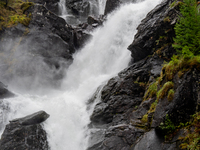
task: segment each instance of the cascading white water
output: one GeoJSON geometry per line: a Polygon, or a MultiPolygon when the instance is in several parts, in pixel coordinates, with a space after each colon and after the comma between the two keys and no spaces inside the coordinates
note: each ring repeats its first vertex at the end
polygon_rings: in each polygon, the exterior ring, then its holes
{"type": "Polygon", "coordinates": [[[61,17],[62,16],[66,16],[67,14],[66,4],[66,0],[60,0],[59,5],[59,9],[61,17]]]}
{"type": "Polygon", "coordinates": [[[50,118],[44,123],[44,127],[47,132],[49,144],[52,150],[83,150],[87,148],[87,126],[90,122],[89,117],[90,113],[87,111],[86,106],[87,101],[95,91],[97,87],[110,78],[115,75],[121,70],[125,68],[130,60],[130,53],[127,49],[128,45],[132,42],[137,27],[140,22],[150,10],[154,8],[161,0],[144,0],[146,1],[136,4],[131,4],[123,6],[120,9],[108,16],[108,20],[103,27],[96,30],[93,34],[93,39],[80,51],[74,55],[74,62],[67,71],[67,75],[63,83],[63,91],[51,92],[47,95],[43,96],[36,96],[20,94],[16,97],[9,99],[4,99],[3,104],[9,107],[8,113],[2,112],[4,116],[4,125],[8,123],[8,120],[13,120],[11,119],[22,117],[40,110],[44,110],[50,114],[50,118]]]}
{"type": "Polygon", "coordinates": [[[99,10],[99,15],[103,15],[104,13],[106,2],[106,0],[98,0],[99,10]]]}

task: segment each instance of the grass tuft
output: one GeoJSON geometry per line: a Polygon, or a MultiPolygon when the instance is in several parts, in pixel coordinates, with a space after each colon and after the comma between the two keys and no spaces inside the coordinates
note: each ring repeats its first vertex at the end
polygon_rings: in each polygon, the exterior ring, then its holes
{"type": "Polygon", "coordinates": [[[144,100],[146,100],[155,96],[156,96],[157,92],[157,88],[158,82],[156,82],[158,81],[154,82],[150,85],[149,86],[147,90],[147,91],[144,96],[144,100]]]}
{"type": "Polygon", "coordinates": [[[174,83],[171,81],[169,81],[165,83],[162,88],[158,91],[157,96],[157,100],[162,99],[163,99],[168,92],[168,91],[174,87],[174,83]]]}

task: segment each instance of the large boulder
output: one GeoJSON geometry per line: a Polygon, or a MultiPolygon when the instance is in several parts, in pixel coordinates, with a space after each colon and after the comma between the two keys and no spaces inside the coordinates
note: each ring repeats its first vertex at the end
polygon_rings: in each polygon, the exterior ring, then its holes
{"type": "Polygon", "coordinates": [[[46,133],[40,123],[46,120],[49,116],[46,112],[42,111],[40,111],[38,112],[33,114],[25,117],[24,118],[20,118],[10,121],[10,122],[6,127],[2,135],[0,142],[0,149],[3,150],[15,150],[13,149],[22,150],[28,149],[31,150],[37,150],[35,149],[44,150],[48,150],[49,148],[47,140],[47,136],[46,133]]]}

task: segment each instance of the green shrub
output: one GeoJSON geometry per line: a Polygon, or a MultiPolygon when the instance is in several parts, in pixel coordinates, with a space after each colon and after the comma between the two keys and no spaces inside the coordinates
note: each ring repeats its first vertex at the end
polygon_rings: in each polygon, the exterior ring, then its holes
{"type": "Polygon", "coordinates": [[[180,54],[186,55],[190,57],[191,57],[194,55],[199,55],[200,53],[200,16],[197,7],[197,1],[195,0],[183,0],[183,3],[180,8],[181,15],[179,20],[175,27],[176,38],[175,36],[174,41],[175,42],[173,45],[173,46],[177,51],[180,54]]]}
{"type": "Polygon", "coordinates": [[[177,128],[174,124],[169,118],[168,113],[165,118],[165,121],[160,123],[159,127],[163,132],[166,136],[167,135],[173,133],[176,129],[177,128]]]}

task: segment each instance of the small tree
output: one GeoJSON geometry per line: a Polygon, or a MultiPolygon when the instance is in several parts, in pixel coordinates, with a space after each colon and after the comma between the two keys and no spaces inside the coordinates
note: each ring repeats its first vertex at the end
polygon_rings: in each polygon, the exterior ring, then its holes
{"type": "Polygon", "coordinates": [[[183,2],[180,7],[181,16],[180,17],[178,22],[175,27],[175,30],[176,36],[174,39],[175,43],[173,46],[177,51],[177,52],[182,54],[191,56],[200,54],[200,16],[197,7],[197,1],[195,0],[183,0],[183,2]]]}

